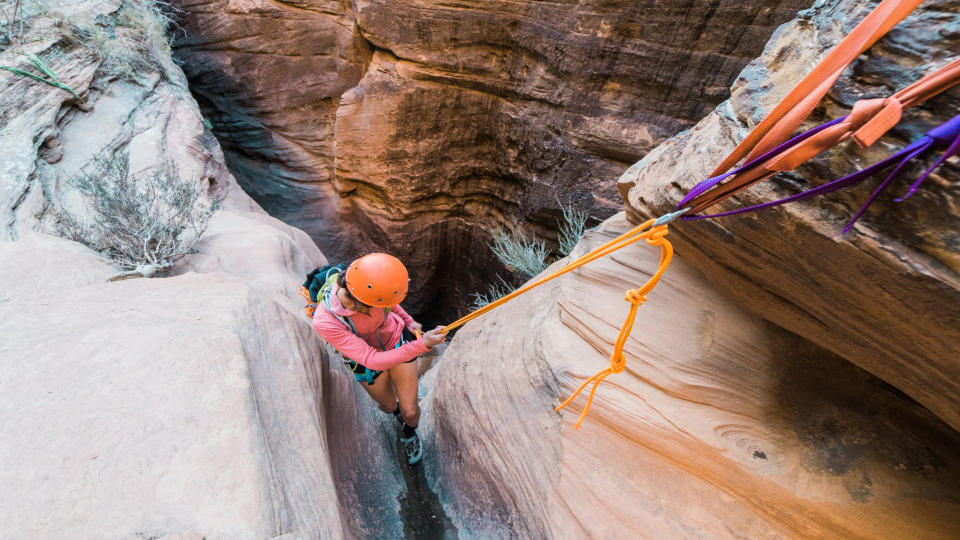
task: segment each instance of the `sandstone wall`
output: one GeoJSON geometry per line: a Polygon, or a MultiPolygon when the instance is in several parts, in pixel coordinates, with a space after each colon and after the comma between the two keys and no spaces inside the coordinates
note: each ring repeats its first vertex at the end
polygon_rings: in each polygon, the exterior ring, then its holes
{"type": "MultiPolygon", "coordinates": [[[[678,224],[674,228],[679,252],[734,297],[775,324],[812,340],[873,373],[912,396],[955,428],[960,428],[960,301],[960,277],[958,219],[960,172],[954,159],[938,170],[914,196],[902,203],[893,202],[931,161],[929,157],[909,169],[880,196],[849,236],[836,236],[884,175],[851,190],[752,214],[678,224]]],[[[632,219],[637,220],[673,209],[686,191],[707,174],[836,42],[874,6],[872,2],[832,1],[805,13],[775,34],[761,56],[746,68],[733,86],[732,97],[690,130],[661,145],[623,175],[619,183],[632,219]]],[[[960,20],[953,2],[927,2],[852,65],[815,114],[816,122],[845,115],[856,99],[889,95],[956,57],[960,20]]],[[[771,201],[845,175],[882,159],[960,111],[960,91],[955,89],[905,114],[903,123],[867,151],[851,143],[831,150],[791,174],[781,175],[713,207],[714,212],[771,201]]]]}
{"type": "Polygon", "coordinates": [[[295,2],[180,0],[185,34],[176,47],[194,91],[225,148],[229,164],[243,186],[274,215],[309,232],[334,259],[376,249],[387,250],[408,261],[415,275],[410,300],[414,311],[431,310],[439,317],[453,317],[467,293],[481,289],[500,266],[486,254],[490,227],[518,220],[553,243],[559,203],[580,205],[602,219],[621,208],[612,179],[664,139],[690,125],[725,98],[734,75],[758,53],[774,28],[810,2],[789,0],[734,4],[729,2],[571,3],[470,1],[455,4],[417,1],[295,2]]]}
{"type": "MultiPolygon", "coordinates": [[[[586,400],[585,394],[559,416],[550,410],[586,378],[604,367],[626,311],[622,290],[639,285],[656,268],[656,251],[641,244],[627,248],[516,300],[462,329],[448,348],[431,392],[426,420],[431,450],[444,458],[429,464],[431,476],[460,528],[488,536],[581,537],[912,537],[938,538],[955,536],[960,474],[956,389],[960,340],[956,296],[956,163],[951,163],[929,181],[922,195],[897,206],[888,199],[876,207],[849,238],[834,238],[870,188],[755,214],[672,225],[678,257],[642,309],[626,347],[628,370],[603,382],[587,420],[579,432],[571,429],[586,400]]],[[[875,2],[834,1],[820,3],[774,33],[763,55],[740,74],[730,98],[696,126],[659,146],[624,174],[619,183],[631,223],[672,210],[683,194],[707,173],[875,2]]],[[[888,94],[952,58],[958,21],[952,2],[928,2],[851,68],[813,120],[842,116],[856,99],[888,94]]],[[[904,124],[872,150],[840,149],[779,180],[762,185],[720,206],[719,211],[781,197],[871,164],[959,111],[955,90],[908,115],[904,124]]],[[[617,216],[589,234],[574,253],[582,253],[630,226],[617,216]]]]}
{"type": "MultiPolygon", "coordinates": [[[[657,268],[658,249],[638,243],[526,294],[461,329],[447,349],[430,393],[424,423],[429,439],[427,468],[458,528],[481,537],[561,538],[945,538],[957,531],[960,500],[960,435],[931,413],[884,382],[831,353],[748,312],[680,256],[642,307],[626,348],[627,370],[602,382],[581,430],[572,429],[586,401],[586,392],[559,415],[552,409],[585,379],[608,365],[608,356],[628,308],[622,291],[637,286],[657,268]]],[[[583,253],[631,227],[621,213],[587,235],[573,254],[583,253]]]]}
{"type": "Polygon", "coordinates": [[[81,104],[64,91],[0,70],[0,250],[0,430],[1,538],[157,538],[182,531],[189,538],[219,539],[390,537],[403,529],[392,506],[402,486],[386,427],[394,420],[369,418],[373,405],[311,328],[296,290],[305,273],[326,259],[306,233],[270,217],[238,187],[169,53],[149,68],[121,78],[105,67],[112,60],[85,43],[64,36],[76,24],[112,25],[118,37],[128,30],[120,21],[137,20],[117,1],[88,0],[59,6],[57,2],[29,6],[24,48],[0,48],[0,64],[26,66],[18,51],[34,52],[85,99],[81,104]],[[70,178],[117,153],[129,153],[134,178],[168,160],[177,164],[181,180],[195,184],[204,196],[225,196],[200,244],[165,277],[106,282],[121,269],[84,245],[53,236],[61,212],[92,219],[70,178]],[[384,465],[381,476],[364,478],[365,464],[341,458],[341,452],[358,448],[384,465]],[[360,522],[372,507],[384,513],[380,520],[360,522]],[[336,421],[328,423],[328,411],[336,411],[336,421]]]}

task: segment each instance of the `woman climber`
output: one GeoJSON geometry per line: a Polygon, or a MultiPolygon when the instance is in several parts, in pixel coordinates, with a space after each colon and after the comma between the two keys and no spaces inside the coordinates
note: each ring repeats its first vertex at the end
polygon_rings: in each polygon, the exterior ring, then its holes
{"type": "Polygon", "coordinates": [[[418,337],[423,327],[399,306],[408,291],[408,272],[400,260],[385,253],[373,253],[357,259],[344,272],[341,267],[331,269],[317,297],[317,306],[312,319],[313,327],[324,339],[341,353],[356,379],[383,411],[394,415],[401,427],[400,439],[410,465],[418,463],[422,456],[422,445],[416,430],[419,421],[417,357],[446,339],[441,326],[418,337]]]}

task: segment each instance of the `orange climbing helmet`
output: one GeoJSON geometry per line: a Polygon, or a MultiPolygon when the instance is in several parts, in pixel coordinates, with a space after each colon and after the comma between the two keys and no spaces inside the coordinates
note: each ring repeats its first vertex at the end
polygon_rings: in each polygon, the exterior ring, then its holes
{"type": "Polygon", "coordinates": [[[408,273],[403,263],[397,258],[385,253],[373,253],[364,256],[351,263],[346,272],[346,279],[347,287],[352,296],[362,303],[372,306],[381,307],[389,307],[399,304],[405,297],[408,291],[408,273]]]}

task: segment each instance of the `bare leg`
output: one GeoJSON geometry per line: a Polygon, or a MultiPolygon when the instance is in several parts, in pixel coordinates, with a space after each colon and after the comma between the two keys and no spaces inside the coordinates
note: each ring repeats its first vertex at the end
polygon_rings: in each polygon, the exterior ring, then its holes
{"type": "Polygon", "coordinates": [[[411,427],[417,427],[420,416],[420,409],[418,403],[418,378],[417,361],[408,363],[403,363],[393,367],[388,370],[393,389],[395,388],[404,422],[411,427]]]}
{"type": "Polygon", "coordinates": [[[375,380],[373,386],[362,382],[360,385],[374,400],[382,411],[389,414],[394,412],[397,402],[397,396],[394,387],[391,383],[391,375],[389,370],[380,374],[375,380]]]}

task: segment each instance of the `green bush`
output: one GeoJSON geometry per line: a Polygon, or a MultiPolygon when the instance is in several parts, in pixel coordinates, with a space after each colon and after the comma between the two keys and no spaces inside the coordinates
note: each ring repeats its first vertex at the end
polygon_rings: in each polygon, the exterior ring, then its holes
{"type": "MultiPolygon", "coordinates": [[[[515,283],[520,276],[524,281],[541,273],[547,268],[549,252],[544,242],[533,237],[528,237],[516,223],[507,228],[499,228],[493,232],[490,248],[499,261],[514,273],[510,281],[515,283]]],[[[562,222],[558,223],[558,250],[562,256],[569,255],[584,233],[588,216],[586,211],[561,204],[562,222]]],[[[478,309],[512,292],[516,287],[497,275],[497,281],[490,285],[485,293],[473,293],[472,309],[478,309]]]]}
{"type": "Polygon", "coordinates": [[[497,281],[490,285],[486,293],[473,293],[472,309],[479,309],[511,293],[515,288],[510,285],[499,276],[497,276],[497,281]]]}
{"type": "Polygon", "coordinates": [[[500,228],[493,232],[491,249],[497,258],[509,269],[517,271],[529,277],[537,275],[547,267],[546,258],[549,253],[544,242],[533,237],[528,239],[518,225],[514,225],[508,228],[500,228]]]}
{"type": "Polygon", "coordinates": [[[574,207],[573,205],[567,206],[560,204],[562,215],[562,222],[558,223],[559,227],[558,240],[559,252],[564,256],[569,255],[579,241],[585,231],[588,215],[586,211],[574,207]]]}

